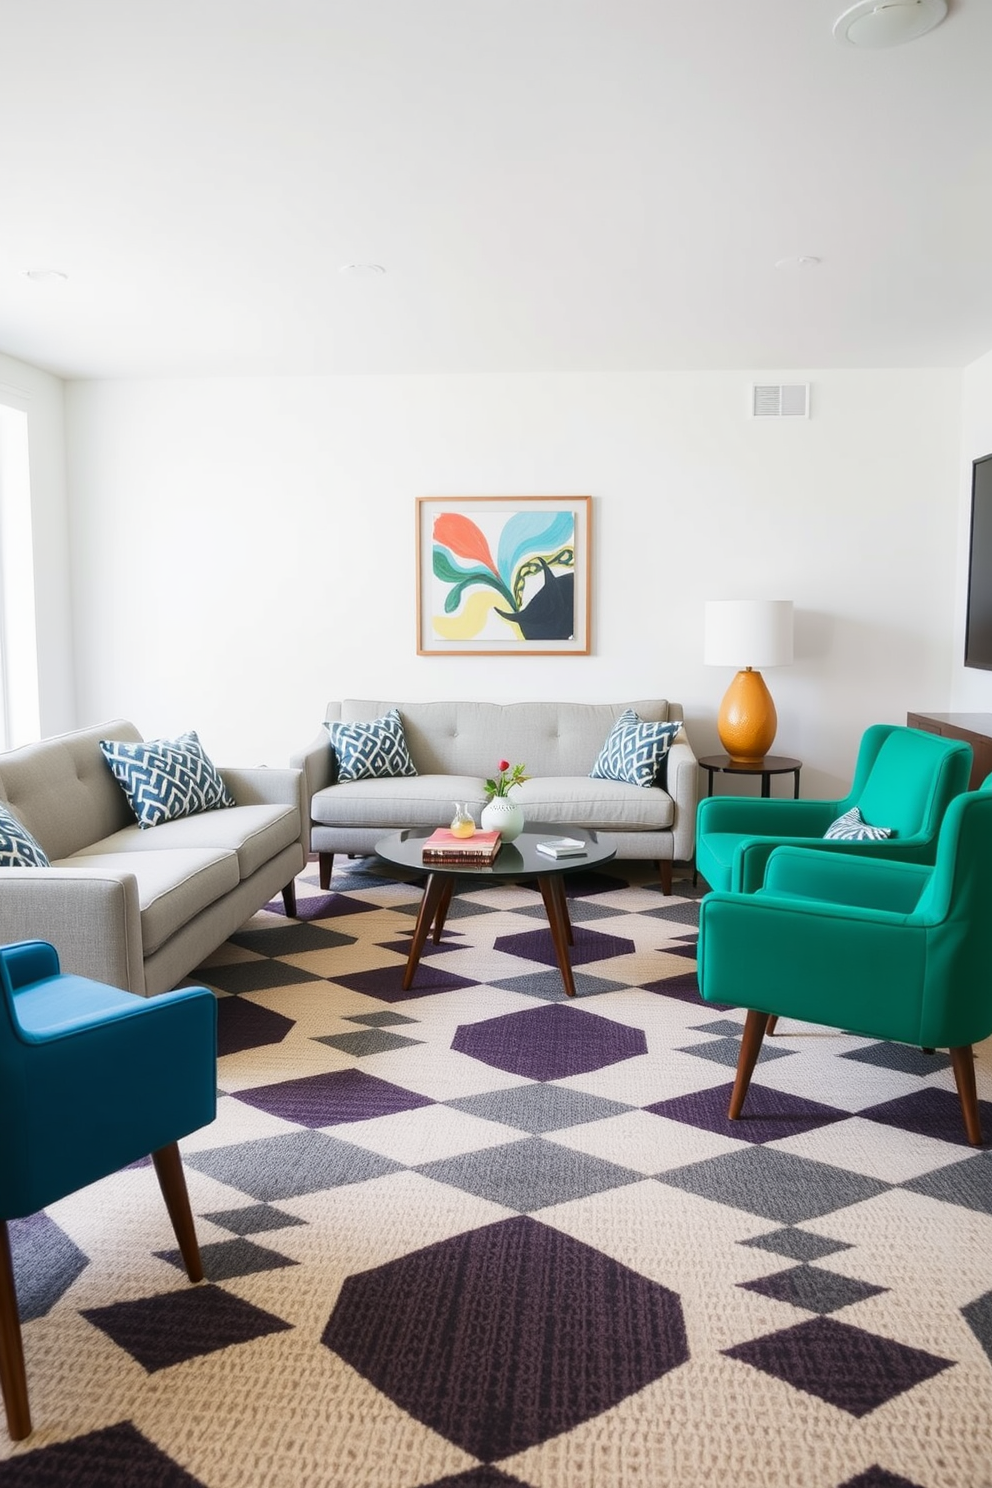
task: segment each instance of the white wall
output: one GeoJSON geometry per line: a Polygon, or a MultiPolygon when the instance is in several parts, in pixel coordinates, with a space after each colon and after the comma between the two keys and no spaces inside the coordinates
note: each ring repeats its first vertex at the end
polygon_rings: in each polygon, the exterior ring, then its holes
{"type": "Polygon", "coordinates": [[[38,709],[41,734],[48,735],[72,728],[77,720],[71,631],[72,619],[67,521],[64,422],[64,386],[59,378],[0,353],[0,399],[27,412],[34,561],[35,628],[38,663],[38,709]]]}
{"type": "Polygon", "coordinates": [[[986,355],[965,369],[962,380],[962,430],[958,490],[958,538],[956,560],[956,593],[951,704],[954,711],[977,712],[992,712],[992,672],[963,667],[968,581],[968,560],[970,533],[972,461],[992,453],[992,350],[986,355]]]}
{"type": "Polygon", "coordinates": [[[684,703],[696,752],[717,749],[714,716],[731,673],[702,666],[702,613],[707,597],[792,597],[797,607],[797,664],[768,675],[779,712],[778,750],[805,758],[804,795],[847,786],[860,731],[872,720],[904,721],[907,708],[948,705],[954,615],[960,375],[937,371],[789,373],[813,383],[810,421],[750,421],[747,373],[183,380],[74,383],[66,387],[79,723],[130,716],[148,737],[194,727],[221,763],[282,763],[316,733],[328,697],[624,699],[664,694],[684,703]],[[594,497],[593,654],[587,658],[418,658],[415,653],[414,497],[452,494],[590,494],[594,497]]]}

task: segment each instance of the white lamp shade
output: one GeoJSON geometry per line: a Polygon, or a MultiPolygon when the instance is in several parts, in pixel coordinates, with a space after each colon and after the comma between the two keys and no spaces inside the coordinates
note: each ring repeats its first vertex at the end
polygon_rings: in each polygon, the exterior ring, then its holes
{"type": "Polygon", "coordinates": [[[789,600],[725,600],[706,602],[704,632],[704,664],[757,669],[791,664],[793,660],[793,602],[789,600]]]}

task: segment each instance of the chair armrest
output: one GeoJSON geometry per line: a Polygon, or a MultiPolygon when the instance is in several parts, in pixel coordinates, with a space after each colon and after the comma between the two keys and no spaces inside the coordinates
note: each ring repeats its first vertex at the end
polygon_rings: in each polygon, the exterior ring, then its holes
{"type": "Polygon", "coordinates": [[[209,997],[214,1002],[213,994],[204,987],[181,988],[149,999],[115,989],[108,992],[103,984],[95,984],[76,976],[57,976],[25,987],[11,999],[11,1013],[18,1035],[25,1044],[41,1046],[140,1018],[152,1016],[173,1018],[176,1004],[209,997]]]}
{"type": "Polygon", "coordinates": [[[109,873],[97,868],[45,868],[4,869],[0,878],[0,943],[35,940],[40,936],[55,947],[62,969],[125,989],[143,997],[146,993],[137,880],[132,873],[109,873]]]}
{"type": "Polygon", "coordinates": [[[698,806],[697,832],[700,837],[705,833],[734,833],[747,836],[771,836],[780,841],[786,837],[821,837],[838,815],[838,803],[834,801],[724,796],[702,798],[698,806]]]}
{"type": "Polygon", "coordinates": [[[935,839],[919,834],[904,837],[896,837],[875,841],[825,840],[819,837],[808,838],[785,836],[769,838],[756,836],[744,839],[738,846],[735,855],[730,886],[736,891],[754,893],[762,886],[769,858],[774,850],[781,846],[800,848],[818,854],[838,856],[846,859],[859,858],[892,862],[902,861],[926,865],[932,863],[936,847],[935,839]]]}
{"type": "Polygon", "coordinates": [[[932,869],[921,865],[899,862],[884,862],[850,853],[843,855],[820,852],[816,849],[778,846],[769,856],[764,878],[764,887],[758,891],[759,896],[788,897],[892,911],[909,914],[914,911],[920,895],[931,879],[932,869]]]}
{"type": "Polygon", "coordinates": [[[673,826],[673,858],[680,862],[692,861],[695,842],[696,810],[698,789],[698,764],[693,751],[682,731],[684,735],[672,743],[667,755],[666,787],[675,807],[673,826]]]}
{"type": "Polygon", "coordinates": [[[46,941],[33,940],[0,946],[0,961],[11,991],[15,991],[26,984],[57,975],[60,969],[58,955],[53,946],[46,941]]]}

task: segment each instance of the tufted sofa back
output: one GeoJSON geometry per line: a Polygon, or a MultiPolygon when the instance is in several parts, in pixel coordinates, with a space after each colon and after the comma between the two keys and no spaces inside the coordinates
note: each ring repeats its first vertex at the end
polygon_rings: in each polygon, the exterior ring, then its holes
{"type": "Polygon", "coordinates": [[[350,699],[327,705],[327,719],[365,723],[395,708],[399,710],[412,759],[419,774],[449,774],[490,777],[501,759],[523,763],[529,776],[587,776],[618,717],[630,706],[647,722],[682,720],[681,706],[657,699],[605,704],[550,702],[497,703],[469,701],[397,702],[350,699]]]}
{"type": "Polygon", "coordinates": [[[123,720],[115,721],[49,738],[0,755],[0,795],[23,825],[33,834],[51,860],[65,858],[134,822],[133,814],[98,745],[101,738],[137,742],[142,737],[133,724],[123,720]]]}

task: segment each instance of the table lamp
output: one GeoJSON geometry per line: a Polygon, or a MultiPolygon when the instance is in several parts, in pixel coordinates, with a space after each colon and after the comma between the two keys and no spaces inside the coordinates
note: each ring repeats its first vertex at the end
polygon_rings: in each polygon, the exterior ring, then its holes
{"type": "Polygon", "coordinates": [[[793,656],[793,602],[789,600],[730,600],[705,602],[704,664],[739,668],[722,701],[716,723],[721,744],[732,760],[749,763],[763,759],[775,739],[777,716],[774,703],[759,668],[792,664],[793,656]]]}

